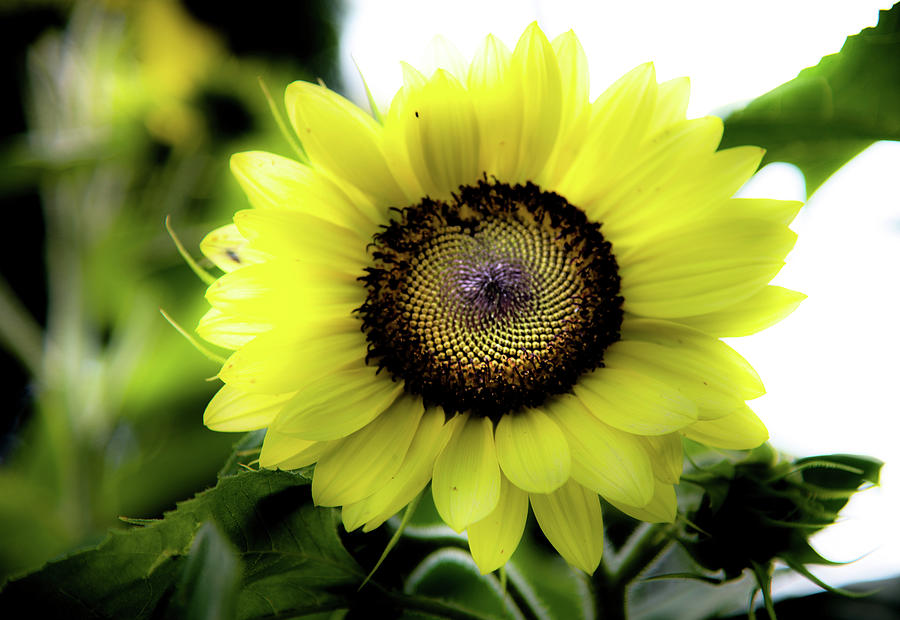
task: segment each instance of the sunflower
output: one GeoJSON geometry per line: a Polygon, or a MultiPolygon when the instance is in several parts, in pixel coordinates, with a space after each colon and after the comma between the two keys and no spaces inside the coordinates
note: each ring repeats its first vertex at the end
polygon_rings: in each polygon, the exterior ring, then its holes
{"type": "Polygon", "coordinates": [[[788,226],[800,203],[731,198],[756,170],[764,151],[753,146],[717,151],[723,128],[720,118],[685,119],[689,83],[683,78],[658,84],[651,63],[633,69],[591,103],[586,56],[571,30],[550,42],[535,23],[526,29],[512,52],[490,35],[469,65],[449,50],[447,66],[428,75],[404,65],[404,82],[385,115],[367,113],[322,85],[296,81],[286,89],[286,110],[306,155],[303,162],[264,152],[235,153],[230,166],[254,208],[238,212],[232,224],[214,231],[202,242],[202,251],[225,272],[206,292],[211,308],[197,327],[202,338],[233,350],[218,375],[225,384],[208,405],[203,422],[216,431],[267,429],[260,457],[261,467],[291,469],[316,464],[311,491],[317,505],[340,506],[346,530],[376,528],[418,496],[429,483],[437,511],[451,529],[467,532],[470,550],[482,573],[506,563],[522,536],[529,505],[548,540],[570,564],[591,573],[602,557],[601,497],[637,520],[669,523],[675,516],[684,437],[725,449],[750,449],[767,440],[767,429],[744,402],[764,393],[752,367],[719,338],[754,333],[789,315],[804,295],[768,285],[796,240],[788,226]]]}

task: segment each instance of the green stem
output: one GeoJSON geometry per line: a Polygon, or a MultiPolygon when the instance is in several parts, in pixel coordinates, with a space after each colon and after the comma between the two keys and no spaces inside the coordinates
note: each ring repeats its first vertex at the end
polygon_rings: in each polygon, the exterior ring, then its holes
{"type": "Polygon", "coordinates": [[[606,620],[626,620],[626,588],[619,586],[614,576],[610,573],[608,564],[602,563],[593,579],[596,606],[599,616],[606,620]]]}
{"type": "MultiPolygon", "coordinates": [[[[752,560],[752,569],[762,594],[766,610],[770,620],[776,620],[776,613],[774,607],[774,603],[771,596],[771,565],[765,566],[752,560]]],[[[751,598],[751,610],[753,602],[751,598]]]]}
{"type": "Polygon", "coordinates": [[[626,588],[635,578],[649,566],[672,541],[671,534],[674,528],[672,524],[643,524],[627,542],[618,555],[614,575],[617,584],[626,588]]]}
{"type": "Polygon", "coordinates": [[[598,610],[605,619],[625,620],[627,616],[627,605],[626,600],[628,587],[671,543],[672,524],[641,524],[618,553],[610,558],[605,558],[595,576],[593,582],[597,599],[598,610]]]}

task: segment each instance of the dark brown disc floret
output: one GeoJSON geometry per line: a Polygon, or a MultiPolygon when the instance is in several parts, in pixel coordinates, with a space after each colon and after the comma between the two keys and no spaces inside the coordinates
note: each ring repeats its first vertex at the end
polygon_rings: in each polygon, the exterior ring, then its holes
{"type": "Polygon", "coordinates": [[[481,181],[477,185],[462,187],[450,202],[424,199],[421,203],[398,211],[398,216],[374,237],[370,250],[373,262],[361,279],[369,290],[366,302],[358,309],[368,341],[368,360],[403,382],[407,392],[423,396],[426,404],[442,406],[448,414],[467,411],[497,419],[505,413],[542,404],[548,396],[569,391],[580,375],[601,366],[605,349],[618,339],[623,314],[617,263],[597,223],[589,222],[584,213],[557,194],[540,190],[535,184],[511,185],[481,181]]]}

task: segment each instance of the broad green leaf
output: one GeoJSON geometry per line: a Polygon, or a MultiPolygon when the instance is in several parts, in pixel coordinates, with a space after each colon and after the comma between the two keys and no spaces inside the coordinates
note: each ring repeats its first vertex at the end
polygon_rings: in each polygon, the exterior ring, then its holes
{"type": "Polygon", "coordinates": [[[509,586],[517,591],[533,616],[543,619],[564,618],[575,620],[581,618],[588,619],[597,617],[597,611],[585,574],[572,568],[554,551],[547,549],[548,545],[540,545],[535,539],[534,527],[526,529],[526,534],[507,566],[509,586]]]}
{"type": "Polygon", "coordinates": [[[258,460],[264,438],[266,433],[266,429],[260,429],[244,434],[239,441],[234,444],[232,453],[218,473],[218,478],[234,475],[252,468],[251,464],[258,460]]]}
{"type": "Polygon", "coordinates": [[[768,149],[763,164],[779,161],[797,165],[805,176],[807,196],[811,194],[839,168],[872,143],[879,140],[900,140],[900,4],[881,12],[877,27],[865,29],[856,35],[848,37],[840,52],[823,57],[818,65],[805,69],[794,79],[755,99],[744,108],[727,116],[721,148],[751,144],[768,149]]]}
{"type": "Polygon", "coordinates": [[[241,566],[236,552],[213,523],[207,522],[201,526],[193,541],[191,549],[183,568],[180,582],[173,600],[178,616],[190,620],[218,620],[236,617],[236,606],[241,574],[241,566]]]}
{"type": "Polygon", "coordinates": [[[709,573],[693,561],[689,554],[681,546],[673,545],[658,559],[644,575],[633,584],[628,593],[627,606],[630,617],[648,620],[668,620],[676,618],[746,617],[747,601],[756,583],[749,574],[744,574],[741,578],[716,585],[712,579],[721,573],[709,573]],[[655,579],[658,575],[685,572],[708,576],[709,581],[693,578],[655,579]]]}
{"type": "Polygon", "coordinates": [[[230,570],[226,562],[215,564],[207,561],[214,553],[228,557],[223,544],[233,545],[243,568],[236,604],[237,618],[255,618],[277,614],[314,614],[348,607],[349,598],[365,575],[343,547],[337,535],[338,516],[335,510],[316,508],[311,503],[307,479],[287,472],[245,472],[222,478],[217,486],[183,503],[152,525],[113,532],[98,546],[47,564],[43,569],[8,584],[0,594],[0,609],[29,609],[31,615],[54,617],[85,617],[148,618],[176,614],[179,608],[177,585],[191,583],[192,562],[204,562],[204,570],[225,572],[218,575],[204,575],[201,580],[219,580],[227,584],[230,570]],[[222,533],[221,544],[202,525],[212,521],[222,533]]]}
{"type": "Polygon", "coordinates": [[[407,595],[411,595],[406,604],[407,608],[416,609],[415,601],[426,601],[430,598],[435,599],[442,599],[450,606],[456,607],[474,617],[489,618],[523,618],[508,592],[504,592],[498,580],[492,575],[482,576],[469,554],[457,548],[443,548],[429,555],[414,569],[406,581],[405,590],[407,595]]]}

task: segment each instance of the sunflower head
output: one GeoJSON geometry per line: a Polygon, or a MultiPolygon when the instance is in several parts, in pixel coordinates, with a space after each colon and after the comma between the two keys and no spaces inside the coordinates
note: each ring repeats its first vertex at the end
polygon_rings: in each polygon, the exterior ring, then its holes
{"type": "Polygon", "coordinates": [[[423,396],[426,405],[440,406],[449,414],[469,412],[499,421],[504,414],[542,405],[548,397],[569,391],[580,375],[601,365],[604,350],[617,339],[622,316],[617,265],[599,227],[559,195],[545,192],[533,184],[512,186],[481,180],[474,186],[462,187],[449,203],[426,198],[418,205],[406,209],[373,239],[373,266],[366,268],[367,300],[359,309],[368,341],[369,359],[403,381],[406,391],[423,396]]]}
{"type": "Polygon", "coordinates": [[[285,106],[304,151],[300,161],[260,151],[234,154],[231,167],[253,206],[204,239],[202,251],[226,272],[206,291],[211,308],[197,328],[203,338],[233,350],[218,375],[225,384],[207,408],[204,421],[212,429],[235,432],[267,427],[260,465],[288,469],[315,464],[312,493],[319,505],[340,506],[347,530],[376,528],[430,485],[436,508],[448,526],[467,533],[472,555],[484,573],[503,565],[519,544],[529,507],[549,540],[572,565],[592,573],[602,554],[601,496],[636,519],[673,521],[684,437],[731,450],[756,447],[768,438],[765,427],[744,402],[764,393],[756,372],[720,338],[755,333],[787,315],[804,296],[769,284],[795,240],[788,226],[800,203],[731,197],[756,170],[763,152],[754,146],[717,151],[723,124],[715,117],[686,120],[687,80],[657,83],[652,65],[639,66],[591,101],[585,54],[572,31],[550,41],[532,24],[512,50],[490,35],[470,63],[448,50],[444,68],[427,75],[405,65],[404,84],[385,113],[369,114],[323,86],[298,81],[287,88],[285,106]]]}

